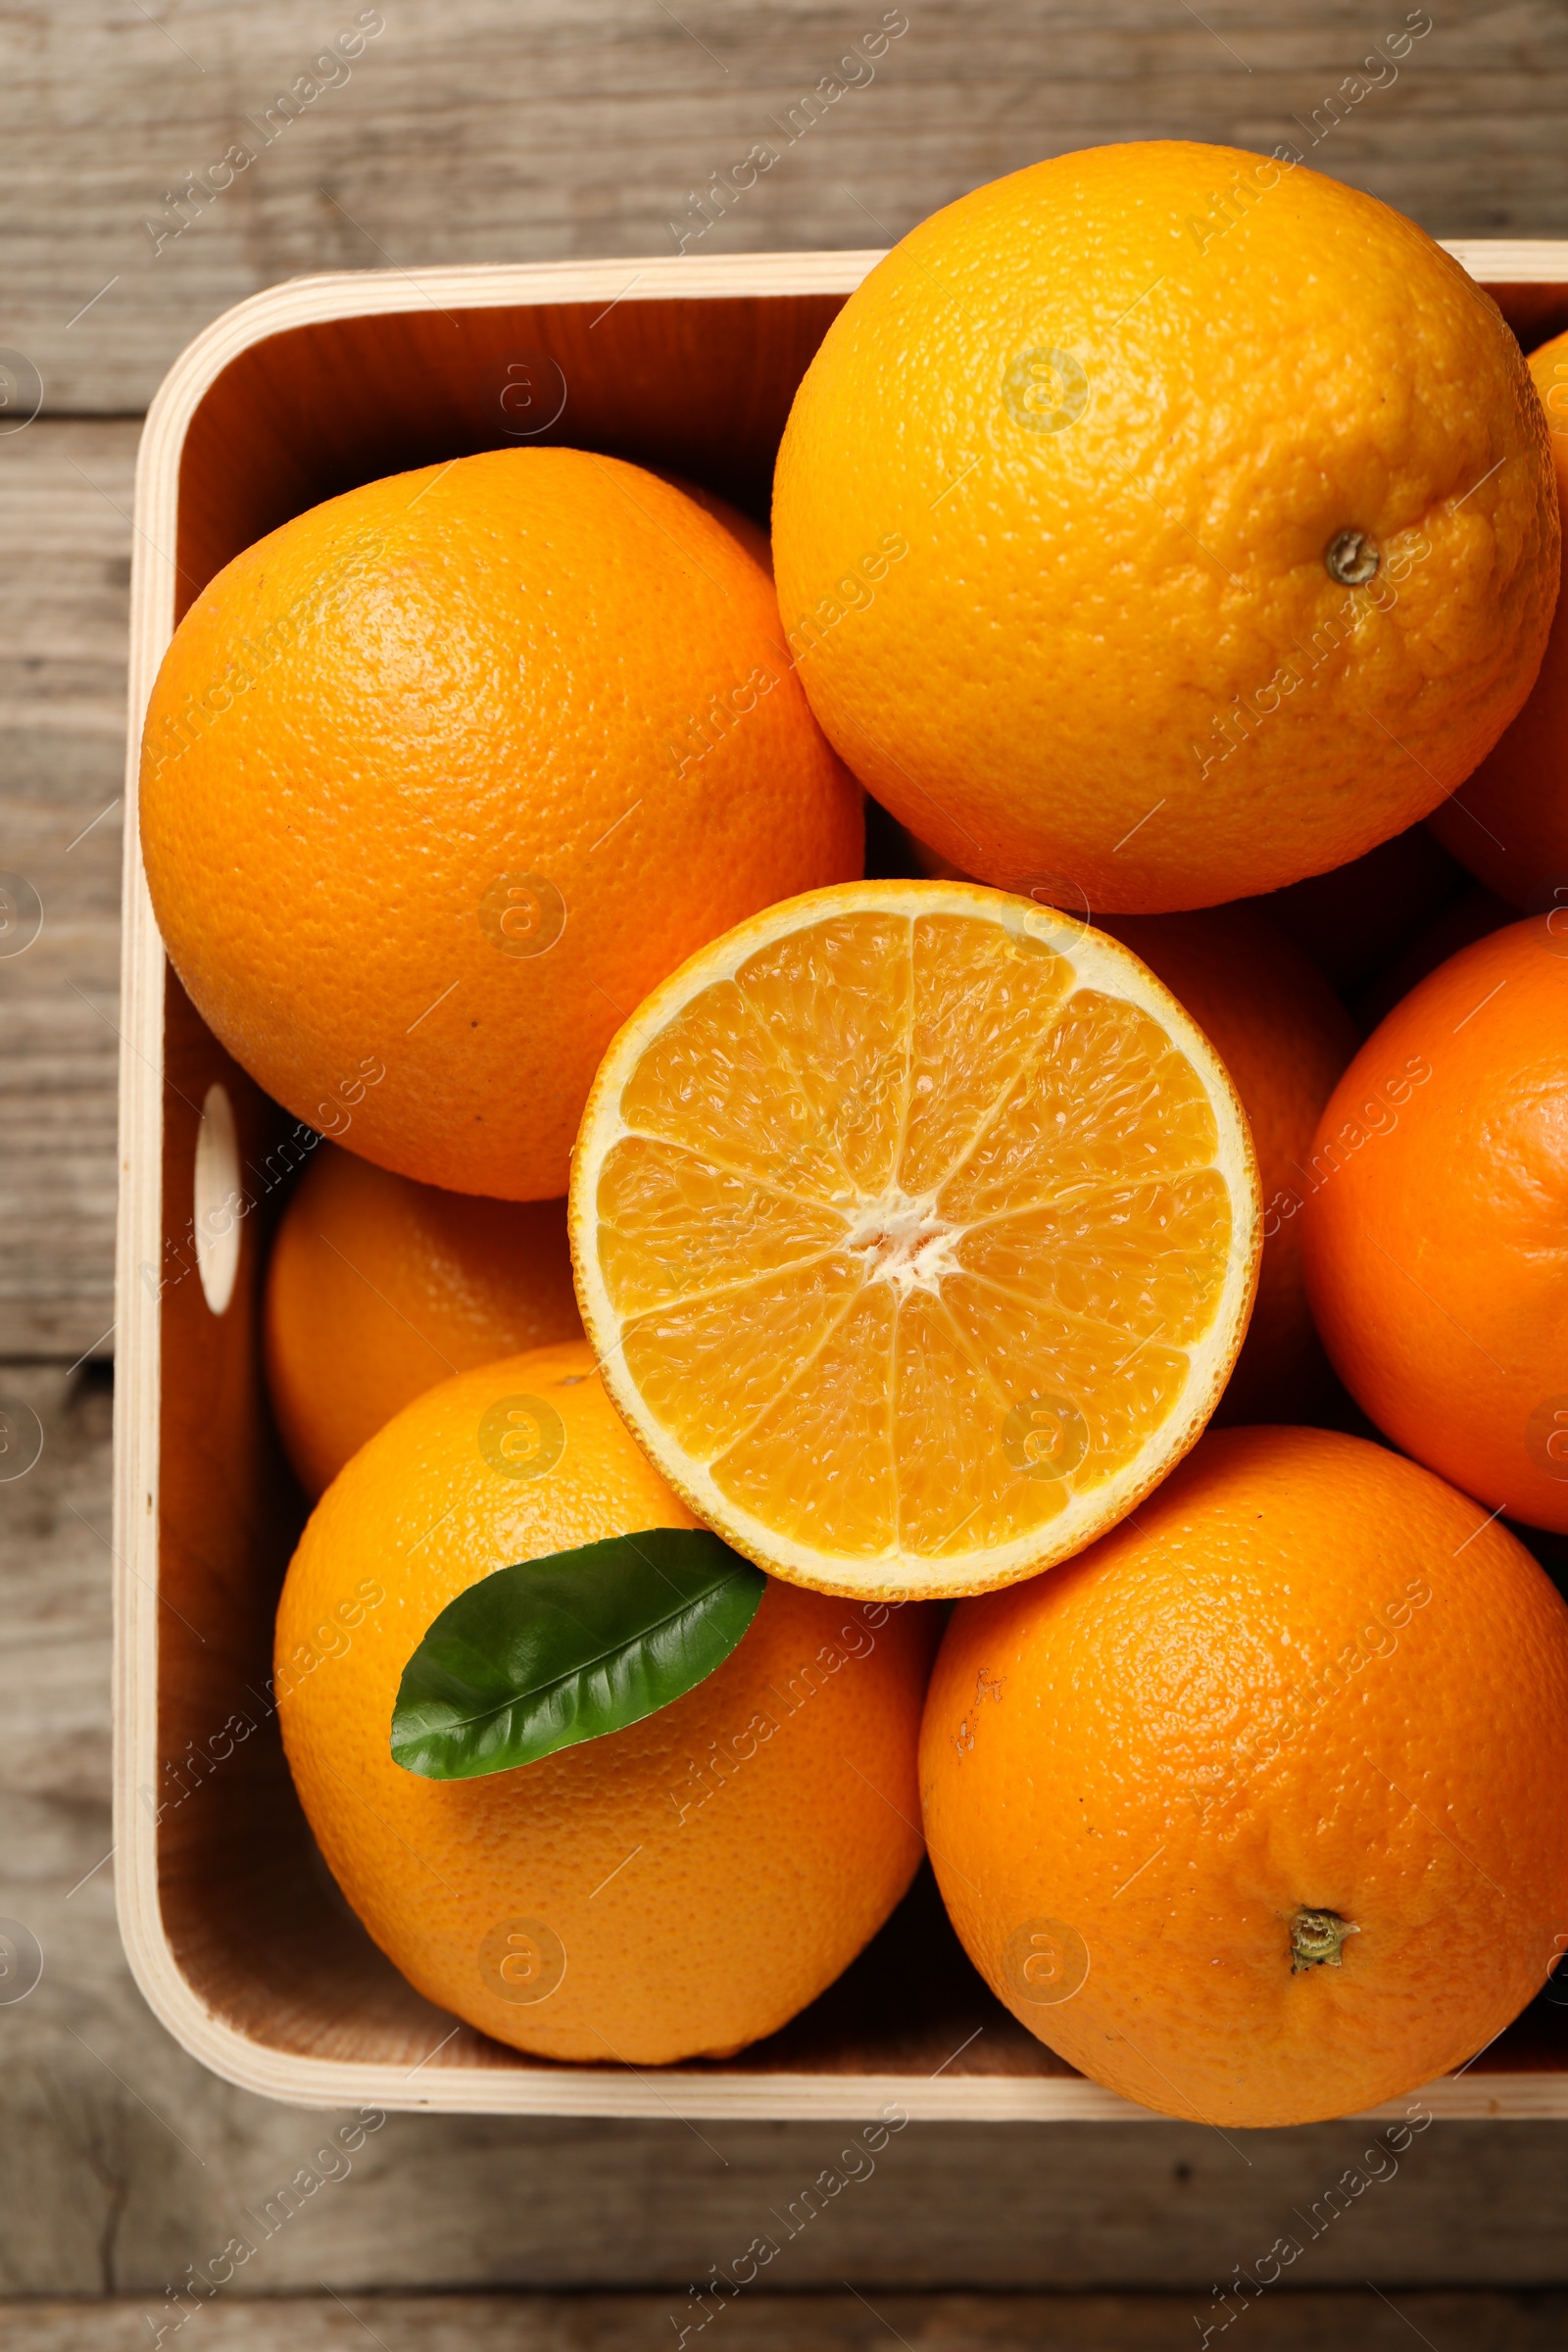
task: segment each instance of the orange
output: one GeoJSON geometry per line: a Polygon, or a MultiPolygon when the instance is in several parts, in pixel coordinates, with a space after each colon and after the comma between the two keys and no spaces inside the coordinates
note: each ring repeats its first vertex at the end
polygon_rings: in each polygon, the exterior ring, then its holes
{"type": "Polygon", "coordinates": [[[1255,1163],[1240,1104],[1214,1051],[1173,998],[1128,950],[1050,909],[971,884],[889,880],[841,886],[767,910],[698,955],[653,994],[612,1045],[594,1086],[574,1158],[569,1215],[583,1319],[614,1400],[670,1484],[724,1540],[781,1577],[828,1592],[933,1598],[1016,1580],[1079,1548],[1138,1500],[1191,1445],[1213,1408],[1240,1347],[1255,1282],[1259,1216],[1255,1163]]]}
{"type": "Polygon", "coordinates": [[[1568,1533],[1568,940],[1546,915],[1501,928],[1462,951],[1416,986],[1368,1039],[1326,1106],[1303,1186],[1302,1238],[1309,1299],[1339,1377],[1369,1416],[1396,1444],[1488,1505],[1547,1529],[1568,1533]]]}
{"type": "Polygon", "coordinates": [[[848,299],[798,390],[777,463],[773,530],[779,602],[812,705],[835,745],[876,797],[956,866],[1011,888],[1043,872],[1067,879],[1096,911],[1172,910],[1263,892],[1344,862],[1421,816],[1468,774],[1520,708],[1540,662],[1557,588],[1559,530],[1544,421],[1517,345],[1494,304],[1421,229],[1367,195],[1303,168],[1234,149],[1159,140],[1061,155],[971,192],[912,230],[848,299]]]}
{"type": "Polygon", "coordinates": [[[691,1526],[691,1516],[648,1465],[607,1400],[589,1350],[580,1341],[463,1374],[420,1396],[357,1453],[313,1514],[289,1571],[278,1615],[276,1660],[283,1743],[305,1811],[336,1881],[372,1936],[422,1994],[496,2039],[552,2058],[649,2065],[729,2052],[780,2027],[841,1973],[899,1900],[920,1860],[914,1755],[930,1644],[923,1612],[840,1604],[775,1584],[732,1654],[682,1698],[626,1729],[484,1779],[440,1782],[417,1777],[392,1761],[388,1730],[404,1667],[440,1610],[492,1570],[639,1529],[691,1526]],[[528,1435],[532,1454],[486,1442],[486,1417],[501,1407],[528,1435]]]}
{"type": "Polygon", "coordinates": [[[1478,2053],[1541,1987],[1568,1938],[1568,1610],[1519,1542],[1433,1475],[1372,1444],[1327,1431],[1273,1428],[1214,1432],[1138,1513],[1067,1568],[956,1609],[932,1678],[920,1750],[924,1815],[936,1877],[961,1940],[993,1989],[1027,2029],[1096,2081],[1150,2108],[1223,2126],[1285,2126],[1343,2115],[1408,2091],[1478,2053]]]}
{"type": "Polygon", "coordinates": [[[860,871],[860,796],[815,726],[782,646],[773,588],[738,530],[664,480],[620,461],[555,447],[486,453],[365,485],[296,517],[226,565],[182,619],[154,687],[143,744],[140,833],[153,901],[174,965],[210,1028],[270,1093],[305,1121],[330,1130],[354,1102],[351,1149],[417,1180],[503,1199],[556,1198],[565,1190],[569,1144],[605,1045],[650,987],[702,943],[780,896],[860,871]]]}
{"type": "Polygon", "coordinates": [[[1108,928],[1150,965],[1207,1036],[1226,1065],[1246,1111],[1258,1160],[1263,1201],[1263,1244],[1256,1298],[1247,1337],[1218,1412],[1224,1421],[1266,1421],[1309,1416],[1324,1400],[1327,1369],[1307,1306],[1295,1203],[1321,1112],[1359,1040],[1351,1018],[1312,961],[1255,908],[1243,905],[1187,914],[1108,918],[1108,928]]]}
{"type": "MultiPolygon", "coordinates": [[[[1568,906],[1568,609],[1559,603],[1537,681],[1524,707],[1474,774],[1433,816],[1434,828],[1450,852],[1492,890],[1518,908],[1539,911],[1568,906]]],[[[1527,367],[1546,412],[1560,518],[1568,516],[1568,334],[1562,334],[1531,354],[1527,367]]]]}
{"type": "Polygon", "coordinates": [[[265,1342],[270,1399],[285,1446],[306,1493],[315,1500],[363,1443],[414,1397],[453,1373],[579,1334],[563,1202],[500,1202],[421,1185],[322,1144],[290,1198],[271,1251],[266,1292],[265,1342]]]}

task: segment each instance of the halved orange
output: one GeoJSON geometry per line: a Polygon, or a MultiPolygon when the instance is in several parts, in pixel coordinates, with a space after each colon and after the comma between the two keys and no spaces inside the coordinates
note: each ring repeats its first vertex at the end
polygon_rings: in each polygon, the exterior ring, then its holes
{"type": "Polygon", "coordinates": [[[1021,1579],[1078,1550],[1128,1511],[1193,1445],[1217,1400],[1246,1331],[1261,1247],[1257,1172],[1245,1117],[1222,1062],[1176,1001],[1128,949],[1046,906],[974,884],[870,880],[817,891],[768,908],[703,950],[657,989],[615,1038],[591,1093],[574,1154],[569,1219],[583,1315],[614,1402],[665,1479],[733,1545],[780,1578],[829,1592],[903,1598],[973,1593],[1021,1579]]]}

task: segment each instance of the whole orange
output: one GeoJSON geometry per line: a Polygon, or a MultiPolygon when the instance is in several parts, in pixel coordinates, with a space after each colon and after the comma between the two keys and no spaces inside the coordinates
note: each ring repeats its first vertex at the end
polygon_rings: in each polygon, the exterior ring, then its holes
{"type": "Polygon", "coordinates": [[[1568,1932],[1568,1609],[1519,1542],[1432,1474],[1375,1445],[1328,1431],[1274,1428],[1212,1432],[1139,1512],[1075,1560],[1028,1584],[959,1603],[937,1660],[921,1739],[921,1778],[928,1840],[944,1899],[969,1954],[1013,2016],[1085,2074],[1150,2108],[1219,2125],[1290,2125],[1345,2114],[1407,2091],[1479,2052],[1544,1984],[1568,1932]]]}
{"type": "Polygon", "coordinates": [[[813,721],[782,645],[773,588],[740,534],[670,483],[621,461],[554,448],[493,452],[368,484],[298,516],[228,564],[182,619],[155,684],[143,743],[140,824],[149,886],[173,964],[212,1030],[262,1084],[300,1118],[329,1129],[353,1101],[352,1150],[416,1179],[501,1199],[554,1198],[565,1191],[568,1150],[594,1070],[611,1036],[651,987],[697,947],[777,897],[859,872],[860,797],[813,721]]]}
{"type": "MultiPolygon", "coordinates": [[[[1568,905],[1568,608],[1559,603],[1536,684],[1518,715],[1465,785],[1435,812],[1432,825],[1450,852],[1491,889],[1517,908],[1536,911],[1568,905]]],[[[1527,367],[1546,412],[1560,517],[1568,518],[1568,336],[1565,332],[1530,355],[1527,367]]]]}
{"type": "Polygon", "coordinates": [[[745,1637],[720,1666],[682,1697],[628,1728],[488,1778],[442,1782],[417,1777],[392,1761],[388,1731],[404,1666],[442,1608],[492,1570],[638,1530],[696,1524],[634,1445],[606,1396],[587,1345],[579,1341],[461,1375],[414,1401],[357,1454],[315,1510],[288,1573],[277,1619],[276,1667],[283,1742],[305,1811],[334,1877],[372,1936],[421,1993],[498,2039],[553,2058],[650,2065],[729,2052],[779,2028],[840,1974],[897,1903],[920,1860],[915,1754],[930,1647],[930,1616],[919,1608],[838,1601],[771,1583],[745,1637]]]}
{"type": "Polygon", "coordinates": [[[843,307],[799,389],[777,462],[773,532],[780,606],[813,709],[876,799],[961,869],[1012,889],[1043,873],[1067,882],[1098,911],[1165,911],[1264,892],[1349,859],[1422,815],[1472,769],[1520,708],[1540,662],[1557,588],[1559,529],[1544,422],[1518,346],[1490,298],[1421,229],[1367,195],[1292,163],[1226,148],[1158,140],[1058,156],[965,195],[906,235],[843,307]]]}
{"type": "Polygon", "coordinates": [[[1302,1245],[1309,1298],[1326,1348],[1347,1389],[1396,1444],[1487,1504],[1543,1528],[1568,1532],[1568,937],[1553,927],[1568,917],[1541,916],[1494,931],[1451,957],[1410,992],[1365,1043],[1327,1105],[1302,1182],[1302,1245]]]}
{"type": "Polygon", "coordinates": [[[413,1398],[454,1373],[580,1334],[563,1202],[503,1202],[423,1186],[323,1143],[293,1192],[273,1243],[267,1279],[264,1330],[270,1396],[286,1450],[306,1493],[316,1499],[362,1444],[413,1398]]]}
{"type": "Polygon", "coordinates": [[[1327,1370],[1308,1308],[1300,1258],[1299,1228],[1292,1207],[1322,1109],[1358,1044],[1349,1014],[1310,958],[1254,907],[1238,906],[1184,914],[1108,918],[1105,927],[1146,961],[1207,1035],[1228,1069],[1248,1118],[1257,1155],[1264,1211],[1259,1280],[1250,1324],[1217,1413],[1220,1421],[1294,1419],[1311,1414],[1324,1400],[1327,1370]]]}

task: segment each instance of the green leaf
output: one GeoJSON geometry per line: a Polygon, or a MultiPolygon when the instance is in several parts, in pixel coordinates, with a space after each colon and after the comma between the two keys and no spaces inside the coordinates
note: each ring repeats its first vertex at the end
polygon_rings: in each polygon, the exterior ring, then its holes
{"type": "Polygon", "coordinates": [[[715,1669],[738,1643],[756,1615],[767,1579],[710,1531],[660,1528],[620,1536],[496,1571],[463,1592],[438,1615],[405,1668],[391,1724],[391,1753],[402,1767],[430,1780],[466,1780],[513,1769],[576,1743],[627,1728],[683,1695],[715,1669]]]}

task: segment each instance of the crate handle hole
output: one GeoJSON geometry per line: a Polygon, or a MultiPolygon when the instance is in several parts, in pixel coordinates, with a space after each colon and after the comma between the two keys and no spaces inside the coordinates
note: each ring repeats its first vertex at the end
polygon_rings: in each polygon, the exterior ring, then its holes
{"type": "Polygon", "coordinates": [[[214,1316],[221,1316],[230,1304],[237,1277],[241,1244],[241,1173],[234,1112],[226,1089],[216,1081],[207,1091],[197,1135],[193,1177],[195,1236],[198,1269],[204,1296],[214,1316]]]}

